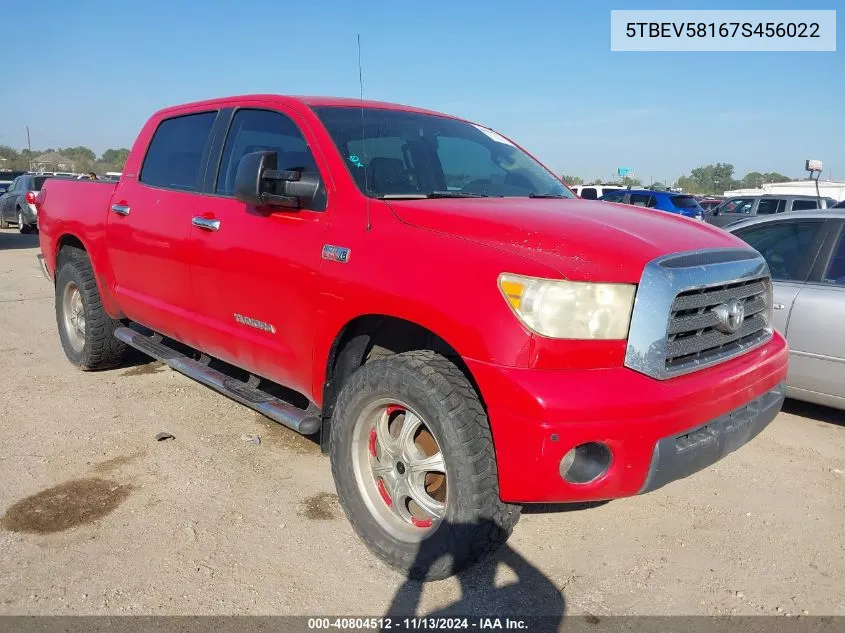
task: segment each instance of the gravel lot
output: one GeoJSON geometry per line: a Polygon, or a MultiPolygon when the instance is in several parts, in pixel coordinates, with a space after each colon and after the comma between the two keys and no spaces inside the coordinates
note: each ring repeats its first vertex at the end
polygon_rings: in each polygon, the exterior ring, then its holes
{"type": "Polygon", "coordinates": [[[536,508],[526,513],[510,541],[494,561],[479,565],[460,577],[420,587],[385,568],[361,545],[338,508],[328,464],[314,443],[159,365],[145,361],[102,373],[79,373],[64,358],[55,329],[52,289],[36,266],[37,236],[22,236],[14,230],[0,231],[0,447],[0,614],[289,614],[380,615],[388,612],[508,614],[794,614],[845,614],[845,413],[793,402],[761,436],[714,467],[649,495],[583,508],[536,508]],[[170,431],[176,439],[155,442],[159,431],[170,431]],[[260,435],[260,446],[243,440],[244,434],[260,435]]]}

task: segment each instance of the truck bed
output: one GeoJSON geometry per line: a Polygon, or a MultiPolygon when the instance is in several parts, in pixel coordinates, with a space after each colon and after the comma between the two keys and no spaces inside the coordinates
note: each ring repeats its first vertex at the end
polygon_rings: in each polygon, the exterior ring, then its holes
{"type": "Polygon", "coordinates": [[[94,253],[104,248],[105,228],[109,206],[113,194],[119,183],[114,181],[98,181],[66,179],[57,177],[46,180],[36,202],[39,210],[39,228],[41,248],[47,270],[52,278],[55,274],[55,260],[59,241],[64,234],[73,235],[82,241],[87,250],[94,253]]]}

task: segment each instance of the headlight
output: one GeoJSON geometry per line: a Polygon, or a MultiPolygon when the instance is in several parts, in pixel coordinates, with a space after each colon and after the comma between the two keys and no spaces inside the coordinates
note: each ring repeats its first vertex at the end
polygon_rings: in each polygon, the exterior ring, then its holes
{"type": "Polygon", "coordinates": [[[636,285],[626,284],[578,282],[537,278],[502,273],[499,277],[499,286],[506,300],[517,316],[529,329],[545,337],[565,339],[626,339],[636,290],[636,285]]]}

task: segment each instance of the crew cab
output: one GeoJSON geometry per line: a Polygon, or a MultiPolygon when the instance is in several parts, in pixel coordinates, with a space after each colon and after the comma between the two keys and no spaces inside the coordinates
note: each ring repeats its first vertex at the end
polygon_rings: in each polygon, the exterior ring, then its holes
{"type": "Polygon", "coordinates": [[[139,134],[118,182],[48,180],[38,196],[42,269],[53,282],[59,337],[68,359],[85,371],[115,367],[130,346],[303,434],[316,435],[328,455],[341,505],[361,539],[385,562],[416,579],[448,577],[501,544],[515,527],[522,504],[602,500],[646,493],[703,468],[749,441],[775,417],[783,400],[788,356],[784,339],[772,329],[772,288],[767,266],[760,254],[728,232],[661,211],[578,199],[553,174],[516,144],[488,127],[418,108],[357,100],[260,95],[225,98],[168,108],[153,115],[139,134]]]}

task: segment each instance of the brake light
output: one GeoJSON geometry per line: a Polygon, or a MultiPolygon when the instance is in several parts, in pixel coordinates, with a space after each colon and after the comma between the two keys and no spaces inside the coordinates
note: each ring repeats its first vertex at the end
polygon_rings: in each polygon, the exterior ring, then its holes
{"type": "Polygon", "coordinates": [[[25,199],[28,204],[34,205],[36,201],[36,196],[34,192],[30,191],[28,191],[25,195],[25,199]]]}

